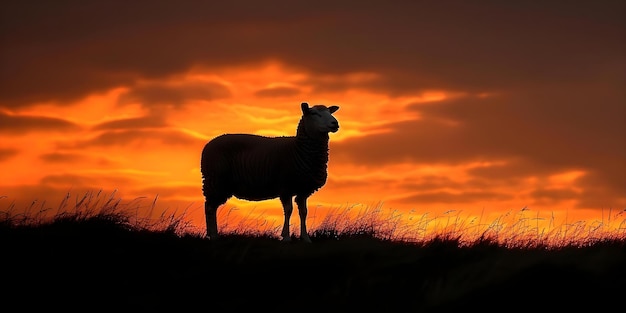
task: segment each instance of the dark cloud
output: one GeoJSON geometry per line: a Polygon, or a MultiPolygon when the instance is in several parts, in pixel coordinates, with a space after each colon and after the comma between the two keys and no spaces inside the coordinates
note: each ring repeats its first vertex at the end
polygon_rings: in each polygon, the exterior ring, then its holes
{"type": "Polygon", "coordinates": [[[121,95],[119,101],[120,104],[135,103],[139,103],[147,107],[170,107],[177,108],[181,106],[188,100],[203,100],[208,101],[223,98],[227,98],[231,96],[229,88],[221,84],[212,82],[204,83],[187,83],[183,85],[175,86],[159,83],[155,83],[133,87],[130,91],[121,95]]]}
{"type": "Polygon", "coordinates": [[[65,101],[121,85],[133,85],[137,80],[169,77],[197,66],[210,68],[256,63],[268,60],[278,60],[311,73],[315,76],[359,72],[372,72],[381,75],[375,81],[350,83],[389,93],[399,93],[424,89],[441,88],[460,90],[491,90],[556,81],[567,82],[591,82],[624,81],[626,20],[623,14],[626,4],[622,1],[522,1],[412,1],[392,2],[370,1],[237,1],[173,3],[169,1],[15,1],[2,5],[0,33],[3,48],[0,53],[0,105],[15,108],[36,101],[65,101]]]}
{"type": "MultiPolygon", "coordinates": [[[[477,178],[492,179],[556,174],[572,170],[582,170],[604,187],[614,191],[612,199],[617,199],[626,188],[625,164],[626,154],[626,142],[622,134],[626,134],[626,110],[624,93],[593,86],[589,87],[578,86],[569,90],[531,90],[506,93],[488,98],[470,97],[428,104],[415,104],[412,109],[420,113],[423,119],[396,123],[389,126],[390,132],[336,142],[332,146],[333,158],[349,162],[373,165],[400,162],[437,163],[458,164],[470,161],[486,161],[501,160],[509,163],[492,167],[471,169],[469,173],[477,178]]],[[[579,187],[592,187],[585,184],[579,187]]]]}
{"type": "Polygon", "coordinates": [[[15,149],[7,148],[0,148],[0,162],[11,158],[15,156],[19,153],[19,150],[15,149]]]}
{"type": "Polygon", "coordinates": [[[553,206],[557,204],[561,201],[574,200],[578,200],[581,194],[575,190],[571,188],[538,188],[531,192],[530,195],[533,200],[533,204],[540,205],[548,205],[553,206]]]}
{"type": "Polygon", "coordinates": [[[55,152],[50,153],[46,153],[39,156],[39,158],[45,162],[50,163],[70,163],[75,164],[78,162],[90,162],[95,165],[106,166],[114,165],[114,162],[106,158],[101,156],[95,157],[78,153],[71,153],[55,152]]]}
{"type": "Polygon", "coordinates": [[[120,119],[104,122],[94,126],[94,130],[105,130],[128,129],[158,128],[169,126],[168,125],[163,117],[157,116],[147,116],[144,117],[120,119]]]}
{"type": "Polygon", "coordinates": [[[84,160],[85,160],[85,156],[81,155],[82,154],[68,153],[58,153],[54,152],[56,153],[50,153],[42,154],[40,157],[43,161],[53,163],[71,163],[78,162],[84,160]]]}
{"type": "Polygon", "coordinates": [[[610,209],[608,208],[619,209],[626,209],[626,178],[623,177],[626,172],[626,164],[622,163],[621,167],[615,168],[613,172],[592,172],[589,174],[578,178],[574,183],[575,186],[579,186],[582,190],[578,204],[580,207],[610,209]]]}
{"type": "Polygon", "coordinates": [[[418,178],[405,179],[401,182],[401,186],[405,189],[411,190],[422,191],[434,190],[444,188],[463,188],[464,186],[462,183],[456,182],[452,179],[448,177],[444,176],[436,175],[425,175],[418,178]]]}
{"type": "Polygon", "coordinates": [[[325,188],[336,190],[342,189],[351,190],[362,188],[381,189],[389,188],[393,186],[403,190],[410,190],[423,191],[434,190],[444,188],[459,188],[464,186],[460,183],[454,181],[448,177],[444,176],[431,175],[427,175],[419,177],[412,177],[408,179],[388,178],[373,177],[369,178],[350,177],[350,178],[336,177],[330,170],[328,179],[325,188]]]}
{"type": "Polygon", "coordinates": [[[296,88],[288,87],[274,87],[270,88],[267,88],[259,90],[255,92],[255,95],[259,97],[269,98],[280,97],[288,97],[298,95],[300,92],[300,90],[296,88]]]}
{"type": "Polygon", "coordinates": [[[552,174],[559,169],[547,166],[541,167],[530,162],[526,159],[508,159],[505,163],[495,164],[468,169],[467,173],[477,180],[492,181],[505,179],[517,179],[526,178],[530,176],[537,175],[544,176],[552,174]]]}
{"type": "Polygon", "coordinates": [[[468,191],[457,193],[442,191],[434,191],[430,192],[424,192],[416,193],[410,196],[394,199],[394,201],[411,204],[420,203],[430,204],[435,203],[447,203],[445,204],[457,203],[461,204],[470,202],[491,201],[500,201],[513,199],[512,195],[504,193],[485,191],[468,191]]]}
{"type": "MultiPolygon", "coordinates": [[[[118,104],[139,103],[150,110],[147,117],[106,122],[95,127],[103,132],[94,138],[68,144],[69,148],[140,145],[155,141],[170,145],[201,145],[205,142],[179,131],[162,128],[168,125],[160,118],[163,108],[178,108],[188,100],[212,100],[231,96],[227,87],[217,83],[175,85],[145,82],[170,81],[193,68],[203,68],[207,73],[229,66],[243,67],[270,60],[282,62],[291,69],[309,74],[301,83],[312,87],[314,93],[358,88],[393,96],[433,89],[460,91],[469,94],[491,93],[493,98],[470,97],[431,104],[417,104],[412,107],[423,119],[387,125],[390,132],[331,143],[331,158],[371,166],[399,162],[460,164],[470,161],[499,160],[510,162],[498,167],[470,171],[474,183],[524,178],[526,172],[547,176],[569,170],[583,170],[586,174],[573,183],[584,189],[579,204],[599,205],[624,203],[626,145],[623,135],[626,131],[626,40],[625,1],[393,1],[238,1],[174,2],[168,1],[55,1],[36,0],[3,2],[0,20],[0,107],[12,111],[44,100],[63,105],[90,94],[122,86],[130,88],[118,104]]],[[[76,129],[78,125],[59,118],[0,114],[0,133],[21,134],[32,130],[43,131],[76,129]]],[[[449,194],[431,191],[414,196],[422,201],[478,198],[481,193],[449,194]]],[[[293,89],[260,90],[257,96],[289,96],[293,89]]],[[[414,188],[428,188],[428,182],[417,182],[414,188]]],[[[499,195],[481,194],[486,198],[499,195]]]]}
{"type": "Polygon", "coordinates": [[[620,104],[622,99],[598,94],[587,95],[574,92],[570,94],[562,94],[558,97],[553,95],[535,94],[518,94],[487,98],[472,97],[424,105],[417,105],[413,108],[422,115],[423,119],[402,122],[388,126],[393,131],[334,143],[337,153],[349,152],[355,162],[380,163],[397,162],[406,159],[427,162],[458,162],[467,160],[525,158],[533,159],[533,164],[552,166],[598,165],[603,162],[621,162],[626,156],[626,147],[622,135],[626,130],[624,119],[626,108],[620,104]],[[602,102],[603,110],[596,112],[597,102],[602,102]]]}
{"type": "Polygon", "coordinates": [[[143,146],[147,147],[152,146],[156,143],[171,146],[199,146],[207,142],[187,134],[181,131],[168,129],[164,130],[152,130],[154,129],[144,130],[131,129],[129,130],[122,130],[106,131],[98,135],[91,139],[69,143],[60,143],[59,148],[80,149],[90,147],[114,147],[133,145],[143,146]]]}
{"type": "Polygon", "coordinates": [[[38,116],[10,115],[0,112],[0,133],[17,134],[22,134],[34,131],[38,131],[42,132],[49,131],[67,131],[79,129],[79,126],[71,122],[61,119],[48,117],[38,116]]]}
{"type": "Polygon", "coordinates": [[[87,188],[96,189],[105,186],[109,188],[113,188],[129,184],[135,181],[131,178],[122,176],[102,175],[88,175],[66,174],[55,174],[44,176],[40,181],[40,183],[45,185],[59,187],[68,187],[77,186],[81,188],[87,188]]]}

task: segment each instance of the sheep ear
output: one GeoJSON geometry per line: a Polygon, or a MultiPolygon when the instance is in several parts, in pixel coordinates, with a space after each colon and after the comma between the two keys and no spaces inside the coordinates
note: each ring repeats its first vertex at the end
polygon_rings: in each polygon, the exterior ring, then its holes
{"type": "Polygon", "coordinates": [[[340,108],[337,106],[331,106],[328,108],[331,114],[337,111],[340,108]]]}
{"type": "Polygon", "coordinates": [[[305,115],[309,113],[309,108],[308,103],[304,102],[303,102],[301,104],[302,113],[305,115]]]}

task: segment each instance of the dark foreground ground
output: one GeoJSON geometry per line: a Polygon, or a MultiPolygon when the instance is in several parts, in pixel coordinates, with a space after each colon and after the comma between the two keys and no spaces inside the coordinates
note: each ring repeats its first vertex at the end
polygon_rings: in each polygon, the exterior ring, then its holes
{"type": "Polygon", "coordinates": [[[613,311],[623,305],[626,289],[626,244],[622,241],[601,242],[587,248],[537,249],[509,249],[486,243],[460,249],[451,241],[434,241],[421,246],[381,241],[371,238],[348,238],[337,240],[314,238],[314,244],[298,242],[284,243],[272,238],[226,236],[220,241],[212,242],[196,236],[178,237],[171,232],[153,232],[129,230],[118,225],[91,224],[87,221],[77,225],[66,223],[35,227],[3,227],[0,231],[2,306],[13,312],[28,311],[79,310],[83,312],[106,310],[150,312],[246,312],[259,310],[277,312],[435,312],[476,309],[480,312],[570,310],[613,311]]]}

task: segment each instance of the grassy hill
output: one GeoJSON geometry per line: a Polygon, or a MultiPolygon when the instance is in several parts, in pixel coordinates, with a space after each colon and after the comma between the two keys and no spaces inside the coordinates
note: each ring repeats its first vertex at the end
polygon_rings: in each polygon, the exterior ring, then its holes
{"type": "Polygon", "coordinates": [[[623,296],[626,279],[626,240],[618,238],[599,240],[585,246],[568,245],[552,248],[543,246],[525,247],[506,247],[491,240],[480,240],[470,245],[461,245],[453,238],[438,237],[417,243],[379,239],[374,233],[338,233],[328,230],[312,233],[312,245],[295,240],[287,244],[269,235],[226,234],[218,241],[210,241],[197,234],[181,234],[176,220],[158,229],[150,229],[131,222],[128,216],[118,212],[86,215],[79,213],[61,215],[47,222],[36,222],[6,218],[0,224],[0,247],[4,306],[22,311],[62,309],[126,309],[134,311],[177,311],[238,312],[258,309],[285,312],[435,312],[474,308],[480,311],[570,309],[591,308],[595,311],[613,308],[623,296]]]}

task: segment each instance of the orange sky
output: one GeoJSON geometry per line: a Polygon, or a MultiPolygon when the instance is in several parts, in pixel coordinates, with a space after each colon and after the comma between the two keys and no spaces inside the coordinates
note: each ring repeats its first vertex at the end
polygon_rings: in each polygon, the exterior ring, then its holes
{"type": "MultiPolygon", "coordinates": [[[[320,217],[331,208],[361,206],[387,208],[409,216],[452,211],[494,217],[524,208],[532,212],[591,219],[626,209],[626,9],[623,1],[478,2],[337,2],[251,1],[227,2],[93,1],[71,4],[44,1],[4,3],[0,15],[0,210],[26,208],[35,200],[53,208],[69,191],[74,199],[89,191],[114,192],[125,200],[140,199],[148,209],[158,194],[156,211],[187,210],[193,222],[204,228],[199,160],[202,147],[211,138],[222,133],[241,132],[268,135],[294,135],[301,102],[339,106],[340,131],[331,135],[328,183],[309,199],[310,216],[320,217]]],[[[280,201],[249,202],[232,199],[225,205],[236,213],[281,220],[280,201]]]]}

